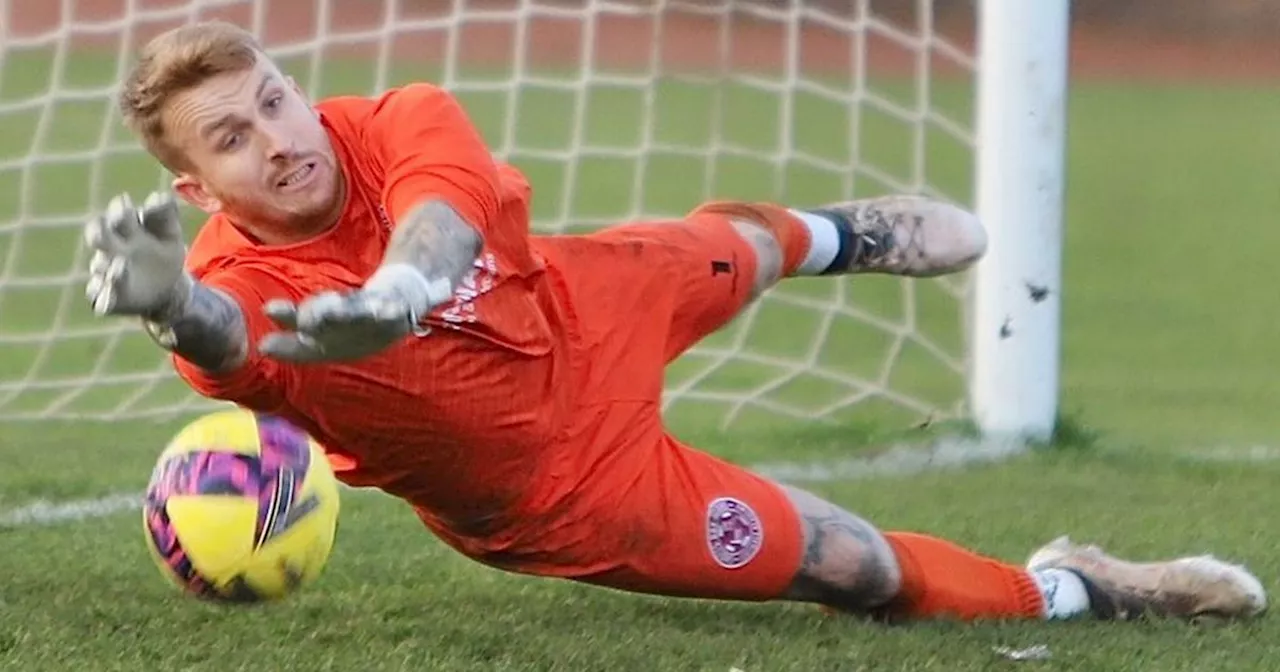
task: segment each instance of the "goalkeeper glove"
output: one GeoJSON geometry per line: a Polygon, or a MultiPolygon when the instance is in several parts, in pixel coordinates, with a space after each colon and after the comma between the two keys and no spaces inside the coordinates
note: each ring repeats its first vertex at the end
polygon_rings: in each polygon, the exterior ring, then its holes
{"type": "Polygon", "coordinates": [[[150,320],[162,320],[183,307],[191,293],[193,280],[184,268],[186,251],[177,205],[170,195],[156,192],[149,195],[140,211],[135,208],[128,194],[121,194],[112,199],[103,214],[86,223],[83,233],[86,245],[94,251],[89,266],[89,278],[85,287],[86,297],[97,315],[134,315],[150,320]]]}
{"type": "Polygon", "coordinates": [[[303,363],[351,360],[375,354],[411,333],[422,335],[427,331],[418,322],[428,311],[452,297],[452,282],[446,279],[427,280],[419,270],[407,264],[399,263],[381,267],[360,290],[351,293],[325,292],[310,297],[297,304],[283,300],[270,301],[264,308],[268,316],[291,333],[280,332],[267,335],[258,346],[262,353],[280,360],[303,363]]]}

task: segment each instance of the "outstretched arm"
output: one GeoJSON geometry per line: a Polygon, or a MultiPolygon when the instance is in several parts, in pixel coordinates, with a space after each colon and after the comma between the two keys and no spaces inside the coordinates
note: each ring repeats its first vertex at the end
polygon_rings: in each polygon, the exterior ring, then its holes
{"type": "Polygon", "coordinates": [[[383,262],[383,269],[399,264],[404,264],[414,269],[428,282],[444,279],[452,287],[457,285],[479,255],[482,241],[481,235],[448,204],[440,200],[430,199],[409,211],[391,237],[383,262]]]}
{"type": "Polygon", "coordinates": [[[209,373],[217,374],[235,370],[245,361],[248,353],[248,330],[243,312],[235,300],[220,291],[198,283],[192,283],[187,301],[166,315],[144,320],[145,329],[158,344],[209,373]]]}
{"type": "Polygon", "coordinates": [[[131,315],[141,317],[148,333],[162,346],[202,369],[215,374],[235,369],[245,361],[248,345],[246,322],[238,304],[222,292],[194,281],[184,268],[186,251],[176,203],[168,193],[152,193],[140,208],[136,208],[126,193],[113,198],[103,214],[89,221],[83,230],[86,243],[93,252],[85,294],[98,315],[131,315]]]}
{"type": "Polygon", "coordinates": [[[455,288],[474,263],[483,243],[480,234],[443,200],[429,199],[408,210],[401,218],[384,254],[383,262],[360,290],[352,293],[324,292],[296,304],[289,301],[272,301],[266,305],[266,313],[287,331],[269,334],[260,345],[260,350],[269,356],[288,361],[305,362],[353,360],[377,353],[418,329],[421,320],[430,310],[451,298],[455,288]]]}
{"type": "Polygon", "coordinates": [[[475,263],[484,239],[501,212],[501,188],[495,161],[456,100],[444,90],[428,85],[411,85],[385,95],[362,125],[362,146],[384,169],[381,199],[395,226],[381,264],[358,292],[343,294],[330,291],[305,299],[299,304],[272,302],[266,312],[284,331],[267,336],[259,348],[270,357],[297,362],[351,360],[377,353],[417,330],[424,315],[451,299],[455,289],[475,263]]]}

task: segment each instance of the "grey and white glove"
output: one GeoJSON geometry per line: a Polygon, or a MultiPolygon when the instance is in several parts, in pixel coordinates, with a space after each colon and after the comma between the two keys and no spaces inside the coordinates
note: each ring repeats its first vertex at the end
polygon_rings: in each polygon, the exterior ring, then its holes
{"type": "Polygon", "coordinates": [[[452,284],[446,279],[427,280],[418,269],[405,264],[392,264],[380,268],[361,289],[350,293],[326,292],[308,297],[298,304],[285,300],[269,301],[265,307],[266,314],[286,331],[268,334],[259,345],[259,350],[269,357],[285,361],[303,363],[328,362],[358,359],[377,353],[412,333],[423,335],[425,331],[419,320],[433,308],[451,298],[453,291],[452,284]]]}
{"type": "Polygon", "coordinates": [[[90,220],[84,227],[84,241],[94,251],[89,266],[90,276],[84,289],[96,315],[137,315],[150,320],[162,319],[183,306],[192,292],[193,280],[185,269],[186,248],[177,204],[168,193],[156,192],[149,195],[140,210],[135,208],[128,194],[121,194],[112,199],[103,214],[90,220]]]}

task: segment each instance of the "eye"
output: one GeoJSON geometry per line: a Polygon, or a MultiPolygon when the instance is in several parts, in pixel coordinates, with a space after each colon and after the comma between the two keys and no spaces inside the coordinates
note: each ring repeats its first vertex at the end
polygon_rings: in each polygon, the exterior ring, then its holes
{"type": "Polygon", "coordinates": [[[219,141],[219,149],[224,150],[228,150],[233,149],[240,144],[241,136],[239,133],[228,133],[219,141]]]}
{"type": "Polygon", "coordinates": [[[266,99],[263,104],[264,108],[270,111],[273,111],[279,108],[282,103],[283,98],[282,94],[273,94],[266,99]]]}

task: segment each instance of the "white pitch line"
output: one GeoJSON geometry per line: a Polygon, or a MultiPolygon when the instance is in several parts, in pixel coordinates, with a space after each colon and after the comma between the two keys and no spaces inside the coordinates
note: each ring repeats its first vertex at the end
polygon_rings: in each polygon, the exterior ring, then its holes
{"type": "Polygon", "coordinates": [[[871,456],[810,462],[779,461],[752,465],[751,469],[771,478],[788,483],[813,483],[855,480],[877,477],[906,476],[932,471],[960,468],[1003,461],[1028,450],[1024,442],[1012,441],[995,441],[964,438],[941,438],[926,446],[912,445],[899,445],[871,456]]]}
{"type": "Polygon", "coordinates": [[[1254,445],[1250,446],[1220,446],[1182,451],[1179,456],[1196,461],[1238,463],[1249,463],[1272,462],[1280,460],[1280,447],[1264,445],[1254,445]]]}
{"type": "Polygon", "coordinates": [[[60,523],[109,516],[117,513],[139,509],[141,505],[141,497],[135,494],[117,494],[98,498],[53,502],[46,500],[37,500],[11,510],[0,513],[0,528],[50,525],[60,523]]]}

